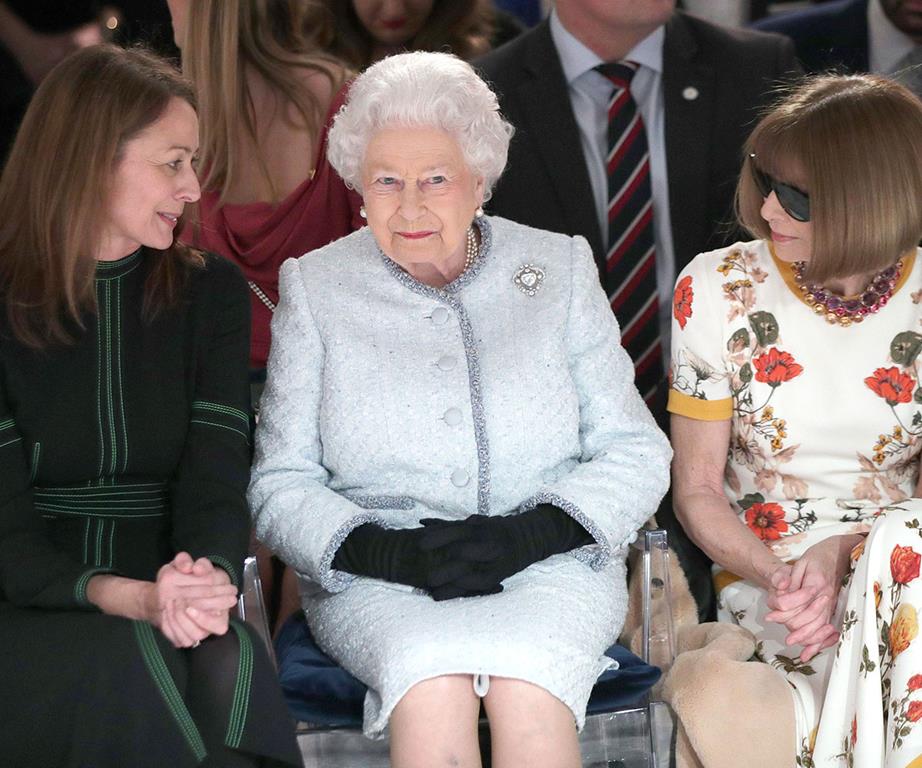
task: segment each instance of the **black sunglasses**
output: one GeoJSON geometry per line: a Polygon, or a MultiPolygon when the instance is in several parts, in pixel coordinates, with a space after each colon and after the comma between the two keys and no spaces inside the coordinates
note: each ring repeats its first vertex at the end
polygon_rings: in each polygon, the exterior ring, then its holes
{"type": "Polygon", "coordinates": [[[780,181],[759,169],[755,161],[755,154],[749,154],[750,167],[754,181],[761,195],[766,198],[773,192],[784,211],[797,221],[806,222],[810,221],[810,202],[808,194],[790,185],[780,181]]]}

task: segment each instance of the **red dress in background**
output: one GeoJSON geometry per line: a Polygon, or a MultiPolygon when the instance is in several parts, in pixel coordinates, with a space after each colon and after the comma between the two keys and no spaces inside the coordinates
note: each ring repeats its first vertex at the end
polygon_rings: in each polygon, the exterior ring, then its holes
{"type": "MultiPolygon", "coordinates": [[[[328,162],[325,152],[329,125],[345,99],[348,89],[347,83],[333,100],[318,140],[314,175],[303,182],[278,204],[263,202],[218,205],[219,194],[215,191],[203,191],[199,206],[200,224],[196,233],[194,226],[187,226],[179,237],[199,248],[224,256],[238,265],[248,280],[254,282],[274,304],[278,302],[278,271],[284,261],[321,247],[364,226],[359,214],[362,199],[346,186],[328,162]]],[[[252,325],[250,355],[250,369],[265,369],[270,345],[270,324],[272,312],[251,289],[252,325]]]]}

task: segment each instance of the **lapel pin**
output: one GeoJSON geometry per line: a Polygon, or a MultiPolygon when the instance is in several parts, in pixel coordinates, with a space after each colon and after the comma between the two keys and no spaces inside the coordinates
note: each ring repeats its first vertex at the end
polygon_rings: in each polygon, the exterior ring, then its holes
{"type": "Polygon", "coordinates": [[[699,90],[693,86],[686,86],[682,91],[682,96],[685,100],[690,101],[696,100],[700,94],[699,90]]]}

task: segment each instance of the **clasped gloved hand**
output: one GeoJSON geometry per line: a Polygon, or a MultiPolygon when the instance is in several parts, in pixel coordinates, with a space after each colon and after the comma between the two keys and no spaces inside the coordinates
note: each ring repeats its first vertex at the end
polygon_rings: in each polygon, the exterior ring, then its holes
{"type": "MultiPolygon", "coordinates": [[[[426,590],[436,598],[435,592],[465,571],[467,567],[464,562],[452,562],[446,546],[431,545],[424,549],[420,546],[423,538],[432,532],[426,528],[402,529],[388,529],[370,523],[356,527],[346,538],[334,557],[333,568],[355,574],[408,585],[426,590]]],[[[468,538],[469,533],[459,529],[448,539],[452,543],[458,543],[468,538]]],[[[489,594],[501,591],[501,586],[497,584],[495,589],[480,591],[475,594],[489,594]]],[[[468,596],[462,591],[452,590],[451,597],[468,596]]]]}
{"type": "Polygon", "coordinates": [[[527,512],[503,516],[473,515],[463,520],[423,519],[421,529],[386,529],[375,524],[358,525],[347,537],[335,555],[332,566],[336,569],[424,589],[437,601],[457,598],[495,594],[502,591],[502,581],[538,561],[592,542],[592,537],[575,519],[553,505],[543,504],[527,512]]]}
{"type": "Polygon", "coordinates": [[[575,519],[557,507],[549,504],[542,504],[526,512],[502,516],[473,515],[461,521],[421,519],[424,532],[417,543],[422,551],[434,553],[439,561],[434,570],[430,592],[435,600],[497,593],[502,589],[502,581],[538,561],[592,542],[593,538],[575,519]]]}

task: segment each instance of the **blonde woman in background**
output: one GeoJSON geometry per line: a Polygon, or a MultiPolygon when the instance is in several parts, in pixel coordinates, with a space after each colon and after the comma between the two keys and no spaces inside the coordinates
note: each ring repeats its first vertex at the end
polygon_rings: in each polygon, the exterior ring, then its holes
{"type": "Polygon", "coordinates": [[[309,3],[287,0],[168,0],[177,45],[181,48],[183,72],[193,82],[200,107],[201,131],[200,168],[202,187],[198,224],[183,232],[183,239],[233,260],[243,271],[251,287],[252,327],[250,364],[258,392],[270,345],[270,320],[278,295],[278,269],[282,262],[324,245],[360,227],[359,198],[349,192],[327,162],[324,149],[328,121],[341,104],[348,72],[336,59],[320,51],[314,42],[329,36],[330,29],[314,28],[310,37],[304,32],[309,3]]]}

